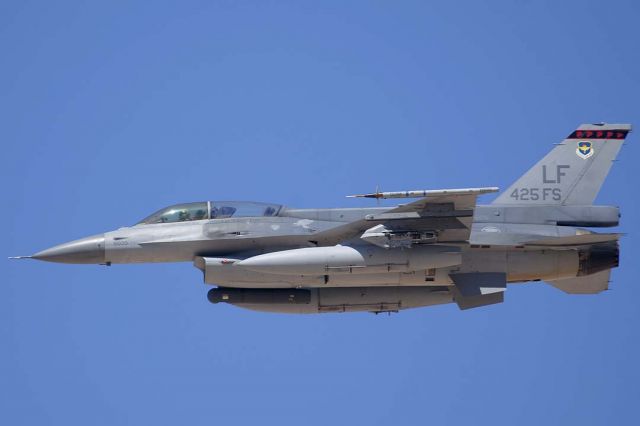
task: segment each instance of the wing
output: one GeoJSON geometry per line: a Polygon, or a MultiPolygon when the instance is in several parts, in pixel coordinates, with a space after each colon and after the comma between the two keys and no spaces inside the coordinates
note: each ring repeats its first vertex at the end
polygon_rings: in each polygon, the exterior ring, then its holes
{"type": "Polygon", "coordinates": [[[497,188],[470,188],[448,190],[424,191],[422,198],[409,204],[401,205],[387,212],[365,218],[367,221],[380,224],[367,229],[361,238],[374,244],[389,247],[410,245],[417,242],[430,243],[459,242],[468,241],[470,234],[477,197],[482,194],[497,191],[497,188]]]}
{"type": "Polygon", "coordinates": [[[469,239],[477,197],[486,193],[497,192],[499,188],[492,187],[488,188],[475,188],[375,193],[352,196],[353,197],[380,198],[410,198],[421,197],[419,200],[393,208],[383,213],[365,216],[365,218],[319,234],[316,238],[324,243],[336,243],[347,239],[359,237],[368,242],[385,247],[406,246],[416,242],[440,243],[445,242],[463,242],[469,239]]]}
{"type": "Polygon", "coordinates": [[[370,219],[383,221],[385,227],[396,232],[434,232],[435,242],[463,242],[469,239],[477,197],[482,194],[493,192],[497,192],[498,188],[469,188],[467,189],[457,189],[425,191],[423,198],[405,205],[401,205],[396,208],[370,219]]]}

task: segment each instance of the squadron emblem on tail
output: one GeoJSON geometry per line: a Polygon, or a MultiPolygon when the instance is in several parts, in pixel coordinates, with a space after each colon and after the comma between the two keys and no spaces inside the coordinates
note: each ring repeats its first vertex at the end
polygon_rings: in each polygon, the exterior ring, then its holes
{"type": "Polygon", "coordinates": [[[576,154],[580,157],[584,159],[586,159],[590,157],[594,154],[594,150],[590,141],[579,141],[577,144],[576,154]]]}

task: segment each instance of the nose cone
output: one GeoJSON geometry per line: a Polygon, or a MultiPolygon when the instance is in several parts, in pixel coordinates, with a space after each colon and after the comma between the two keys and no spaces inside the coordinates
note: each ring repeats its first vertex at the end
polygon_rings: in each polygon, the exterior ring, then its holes
{"type": "Polygon", "coordinates": [[[61,244],[39,252],[32,256],[32,258],[45,261],[75,264],[100,264],[105,263],[105,242],[104,233],[61,244]]]}

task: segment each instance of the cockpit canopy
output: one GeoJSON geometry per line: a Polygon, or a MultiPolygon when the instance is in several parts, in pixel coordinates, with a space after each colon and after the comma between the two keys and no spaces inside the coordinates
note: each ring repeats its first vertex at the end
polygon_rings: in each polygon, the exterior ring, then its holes
{"type": "Polygon", "coordinates": [[[217,219],[233,217],[263,217],[276,216],[282,207],[281,205],[255,202],[214,201],[208,202],[198,202],[173,205],[162,209],[156,212],[142,220],[138,224],[146,224],[169,223],[210,219],[217,219]]]}

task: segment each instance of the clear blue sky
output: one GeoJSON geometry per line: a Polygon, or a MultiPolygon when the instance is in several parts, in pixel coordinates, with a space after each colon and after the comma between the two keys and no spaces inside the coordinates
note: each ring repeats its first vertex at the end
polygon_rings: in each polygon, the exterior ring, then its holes
{"type": "MultiPolygon", "coordinates": [[[[2,188],[2,256],[29,254],[58,243],[132,224],[160,207],[177,202],[217,199],[272,201],[300,208],[371,205],[343,197],[361,191],[472,186],[506,186],[582,122],[640,122],[640,7],[636,1],[303,2],[265,1],[97,2],[4,1],[0,3],[0,128],[2,188]]],[[[638,165],[640,140],[632,133],[597,202],[622,207],[622,257],[610,291],[597,296],[568,296],[542,283],[509,287],[505,304],[464,312],[451,305],[380,316],[361,314],[298,316],[264,314],[208,304],[200,272],[189,263],[100,267],[0,260],[0,423],[9,425],[218,424],[324,425],[329,424],[569,424],[590,425],[634,423],[640,398],[640,326],[638,165]]]]}

